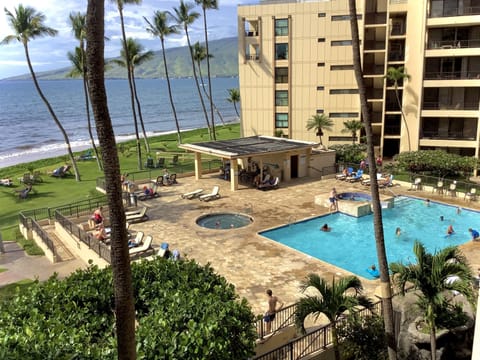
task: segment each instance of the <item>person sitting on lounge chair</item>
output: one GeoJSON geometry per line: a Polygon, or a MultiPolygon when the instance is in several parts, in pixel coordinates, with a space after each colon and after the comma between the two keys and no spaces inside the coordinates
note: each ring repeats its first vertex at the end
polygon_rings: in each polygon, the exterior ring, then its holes
{"type": "Polygon", "coordinates": [[[92,219],[95,225],[99,225],[99,224],[103,223],[103,212],[102,214],[103,207],[99,207],[99,208],[95,210],[92,216],[92,219]]]}
{"type": "Polygon", "coordinates": [[[95,238],[101,241],[105,241],[108,237],[108,236],[104,227],[103,224],[99,226],[99,227],[94,233],[95,238]]]}

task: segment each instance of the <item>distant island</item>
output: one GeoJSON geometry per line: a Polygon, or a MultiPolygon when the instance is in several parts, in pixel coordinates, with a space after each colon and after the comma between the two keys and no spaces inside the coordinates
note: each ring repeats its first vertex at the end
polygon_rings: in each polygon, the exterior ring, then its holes
{"type": "MultiPolygon", "coordinates": [[[[211,74],[214,77],[234,77],[238,76],[238,41],[237,37],[232,37],[209,41],[209,53],[214,56],[210,59],[211,74]]],[[[193,76],[191,61],[187,46],[166,49],[166,54],[169,76],[172,78],[184,78],[193,76]]],[[[161,51],[154,51],[154,58],[135,68],[135,74],[137,79],[164,78],[165,74],[162,54],[161,51]]],[[[36,73],[39,80],[57,80],[66,78],[71,69],[70,67],[60,69],[36,73]]],[[[113,79],[127,79],[127,74],[125,69],[113,64],[112,63],[106,73],[106,78],[113,79]]],[[[2,80],[25,80],[30,79],[30,74],[26,74],[18,76],[10,77],[2,80]]],[[[207,76],[206,61],[202,61],[202,76],[207,76]]]]}

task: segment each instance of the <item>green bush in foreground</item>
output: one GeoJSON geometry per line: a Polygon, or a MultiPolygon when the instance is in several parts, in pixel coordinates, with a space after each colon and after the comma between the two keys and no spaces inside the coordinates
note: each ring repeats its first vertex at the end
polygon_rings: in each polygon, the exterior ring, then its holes
{"type": "MultiPolygon", "coordinates": [[[[253,355],[255,332],[253,324],[254,317],[245,299],[239,300],[232,285],[227,283],[223,277],[216,275],[208,265],[203,267],[190,260],[174,262],[161,258],[132,265],[133,278],[138,325],[136,333],[138,359],[245,359],[253,355]]],[[[78,270],[63,281],[54,276],[44,283],[37,283],[1,304],[0,321],[0,359],[116,359],[116,343],[114,321],[114,301],[111,268],[102,269],[92,266],[85,270],[78,270]]]]}

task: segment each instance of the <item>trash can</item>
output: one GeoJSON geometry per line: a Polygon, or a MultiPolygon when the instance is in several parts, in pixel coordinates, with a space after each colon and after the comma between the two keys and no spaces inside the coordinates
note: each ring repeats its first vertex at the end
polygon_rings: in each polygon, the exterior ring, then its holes
{"type": "Polygon", "coordinates": [[[130,206],[133,206],[137,207],[137,195],[135,193],[131,193],[130,196],[130,206]]]}

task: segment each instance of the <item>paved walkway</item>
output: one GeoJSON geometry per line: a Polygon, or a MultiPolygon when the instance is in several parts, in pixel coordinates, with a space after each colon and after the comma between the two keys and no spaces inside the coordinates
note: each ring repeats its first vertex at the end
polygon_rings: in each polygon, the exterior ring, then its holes
{"type": "MultiPolygon", "coordinates": [[[[133,229],[154,237],[154,245],[158,246],[163,242],[168,242],[171,249],[179,249],[182,255],[196,260],[201,264],[209,264],[235,286],[238,294],[248,300],[254,312],[260,314],[265,310],[265,289],[270,288],[287,304],[295,303],[301,295],[299,285],[306,275],[312,272],[326,278],[342,276],[350,273],[344,270],[306,255],[257,235],[258,232],[309,217],[316,216],[328,213],[328,208],[314,204],[314,195],[327,194],[334,185],[340,191],[359,190],[370,191],[359,183],[350,184],[332,179],[327,180],[298,179],[288,184],[280,184],[279,190],[263,191],[245,187],[235,192],[230,191],[230,183],[212,175],[197,181],[192,177],[178,179],[179,184],[160,188],[161,197],[138,204],[148,206],[149,221],[132,225],[133,229]],[[249,214],[255,221],[245,228],[222,230],[200,228],[195,221],[199,216],[217,212],[236,212],[249,214]],[[197,199],[189,200],[181,199],[180,195],[198,188],[203,188],[207,193],[215,185],[219,185],[222,198],[208,202],[202,202],[197,199]]],[[[18,253],[12,245],[7,243],[7,257],[12,257],[10,262],[2,261],[0,267],[7,267],[10,271],[0,274],[0,285],[5,283],[4,278],[22,277],[44,279],[55,271],[63,275],[85,265],[76,260],[53,265],[44,258],[30,257],[22,257],[23,252],[18,253]]],[[[409,191],[410,184],[389,188],[397,194],[407,194],[474,208],[480,209],[478,202],[468,203],[463,200],[463,195],[453,199],[433,194],[429,191],[409,191]]],[[[469,242],[462,247],[473,269],[480,267],[480,243],[469,242]]],[[[373,296],[377,289],[378,280],[361,279],[367,294],[373,296]]]]}

